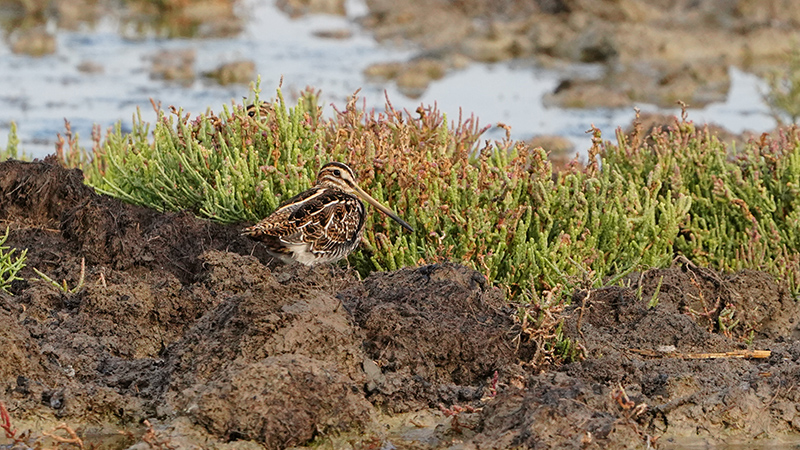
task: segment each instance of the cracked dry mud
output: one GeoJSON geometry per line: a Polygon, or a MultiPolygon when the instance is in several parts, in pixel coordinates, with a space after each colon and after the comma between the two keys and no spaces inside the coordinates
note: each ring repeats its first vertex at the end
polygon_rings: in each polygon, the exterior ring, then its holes
{"type": "MultiPolygon", "coordinates": [[[[362,281],[348,268],[328,266],[309,268],[277,265],[234,226],[222,226],[181,213],[161,213],[98,195],[82,183],[82,173],[47,162],[9,162],[0,163],[0,217],[10,229],[9,246],[28,249],[28,264],[9,294],[0,294],[0,396],[18,430],[32,429],[27,445],[60,422],[68,423],[86,442],[104,448],[280,448],[311,445],[324,448],[644,448],[650,443],[666,449],[684,444],[752,443],[761,445],[798,441],[800,352],[797,329],[798,307],[784,285],[769,275],[753,271],[724,274],[686,264],[629,276],[630,288],[613,287],[577,293],[564,313],[563,333],[585,347],[585,360],[563,365],[545,364],[544,353],[513,318],[516,309],[477,272],[452,263],[373,274],[362,281]],[[771,350],[769,359],[688,359],[674,356],[749,349],[771,350]],[[86,283],[74,292],[62,292],[33,273],[34,267],[71,288],[78,284],[83,260],[86,283]],[[712,330],[726,321],[725,308],[741,321],[726,336],[712,330]],[[157,440],[145,434],[145,420],[152,424],[157,440]],[[659,285],[658,305],[647,305],[659,285]]],[[[0,449],[11,445],[0,433],[0,449]]]]}

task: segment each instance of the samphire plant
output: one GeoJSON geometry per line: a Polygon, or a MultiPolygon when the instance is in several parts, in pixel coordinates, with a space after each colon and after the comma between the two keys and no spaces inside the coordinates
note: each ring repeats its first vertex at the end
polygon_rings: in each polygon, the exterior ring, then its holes
{"type": "Polygon", "coordinates": [[[0,160],[15,159],[26,160],[30,159],[27,154],[19,149],[20,142],[17,133],[17,127],[15,122],[11,122],[7,145],[5,148],[0,148],[0,160]]]}
{"type": "Polygon", "coordinates": [[[355,96],[329,120],[322,117],[317,91],[304,91],[294,106],[288,106],[279,89],[275,99],[262,103],[255,88],[253,108],[238,104],[194,116],[177,109],[160,110],[153,125],[136,116],[131,132],[123,133],[119,126],[102,138],[98,129],[94,134],[91,156],[68,131],[59,151],[63,160],[84,170],[88,182],[102,192],[157,209],[184,210],[224,223],[252,223],[273,211],[284,200],[310,186],[320,165],[333,160],[346,162],[356,171],[361,185],[380,201],[393,206],[417,231],[408,235],[381,214],[369,215],[363,249],[350,256],[350,263],[363,273],[445,260],[459,261],[480,271],[518,300],[532,300],[546,291],[570,292],[575,286],[588,287],[612,283],[635,268],[667,266],[677,254],[720,269],[761,268],[786,278],[797,291],[800,158],[798,129],[786,128],[775,138],[765,137],[736,152],[684,117],[646,137],[639,129],[630,135],[618,134],[616,143],[604,142],[596,129],[586,165],[575,163],[555,173],[544,150],[509,140],[481,141],[484,130],[473,116],[449,122],[436,108],[420,108],[414,113],[399,111],[388,104],[383,114],[359,107],[355,96]]]}

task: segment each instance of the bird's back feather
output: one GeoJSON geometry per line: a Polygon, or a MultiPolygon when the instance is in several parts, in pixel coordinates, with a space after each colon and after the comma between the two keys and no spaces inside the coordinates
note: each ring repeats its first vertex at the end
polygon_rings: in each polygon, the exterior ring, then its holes
{"type": "Polygon", "coordinates": [[[355,196],[334,188],[317,186],[290,199],[281,206],[272,214],[251,227],[244,229],[243,233],[264,243],[270,253],[285,261],[293,260],[307,265],[333,261],[343,258],[359,244],[364,225],[365,212],[363,203],[355,196]]]}

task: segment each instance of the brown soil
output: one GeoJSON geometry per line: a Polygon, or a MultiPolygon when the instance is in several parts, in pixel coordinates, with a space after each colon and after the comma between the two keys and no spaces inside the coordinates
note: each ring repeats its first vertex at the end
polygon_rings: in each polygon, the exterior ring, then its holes
{"type": "Polygon", "coordinates": [[[517,310],[477,272],[451,263],[374,274],[362,281],[348,268],[326,266],[313,268],[277,265],[233,226],[221,226],[180,213],[161,213],[101,196],[82,184],[82,174],[45,162],[0,162],[0,217],[11,229],[8,245],[28,249],[28,264],[9,294],[0,294],[0,337],[3,343],[0,396],[19,432],[31,428],[18,447],[46,443],[41,434],[64,421],[88,443],[105,448],[280,448],[309,445],[331,448],[643,448],[653,444],[666,448],[685,444],[798,441],[800,392],[795,387],[800,371],[800,343],[797,339],[798,306],[783,284],[763,273],[750,271],[724,275],[683,262],[672,268],[630,275],[627,286],[577,292],[563,316],[563,335],[582,346],[585,359],[567,364],[554,364],[542,342],[514,319],[517,310]],[[767,359],[703,358],[698,353],[742,351],[748,349],[773,351],[767,359]],[[34,274],[34,267],[68,288],[66,293],[34,274]],[[657,289],[657,306],[647,307],[657,289]]]}

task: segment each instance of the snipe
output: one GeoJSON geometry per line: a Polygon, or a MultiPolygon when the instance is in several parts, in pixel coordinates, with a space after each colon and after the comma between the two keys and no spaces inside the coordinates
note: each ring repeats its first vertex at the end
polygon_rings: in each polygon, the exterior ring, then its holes
{"type": "Polygon", "coordinates": [[[263,243],[270,254],[286,263],[297,262],[306,265],[313,265],[337,261],[344,258],[359,245],[364,228],[366,212],[362,199],[393,219],[406,229],[413,232],[413,228],[385,206],[381,204],[357,185],[353,171],[347,165],[337,162],[330,162],[322,167],[318,173],[315,185],[310,189],[288,200],[269,216],[252,226],[244,229],[243,233],[263,243]]]}

